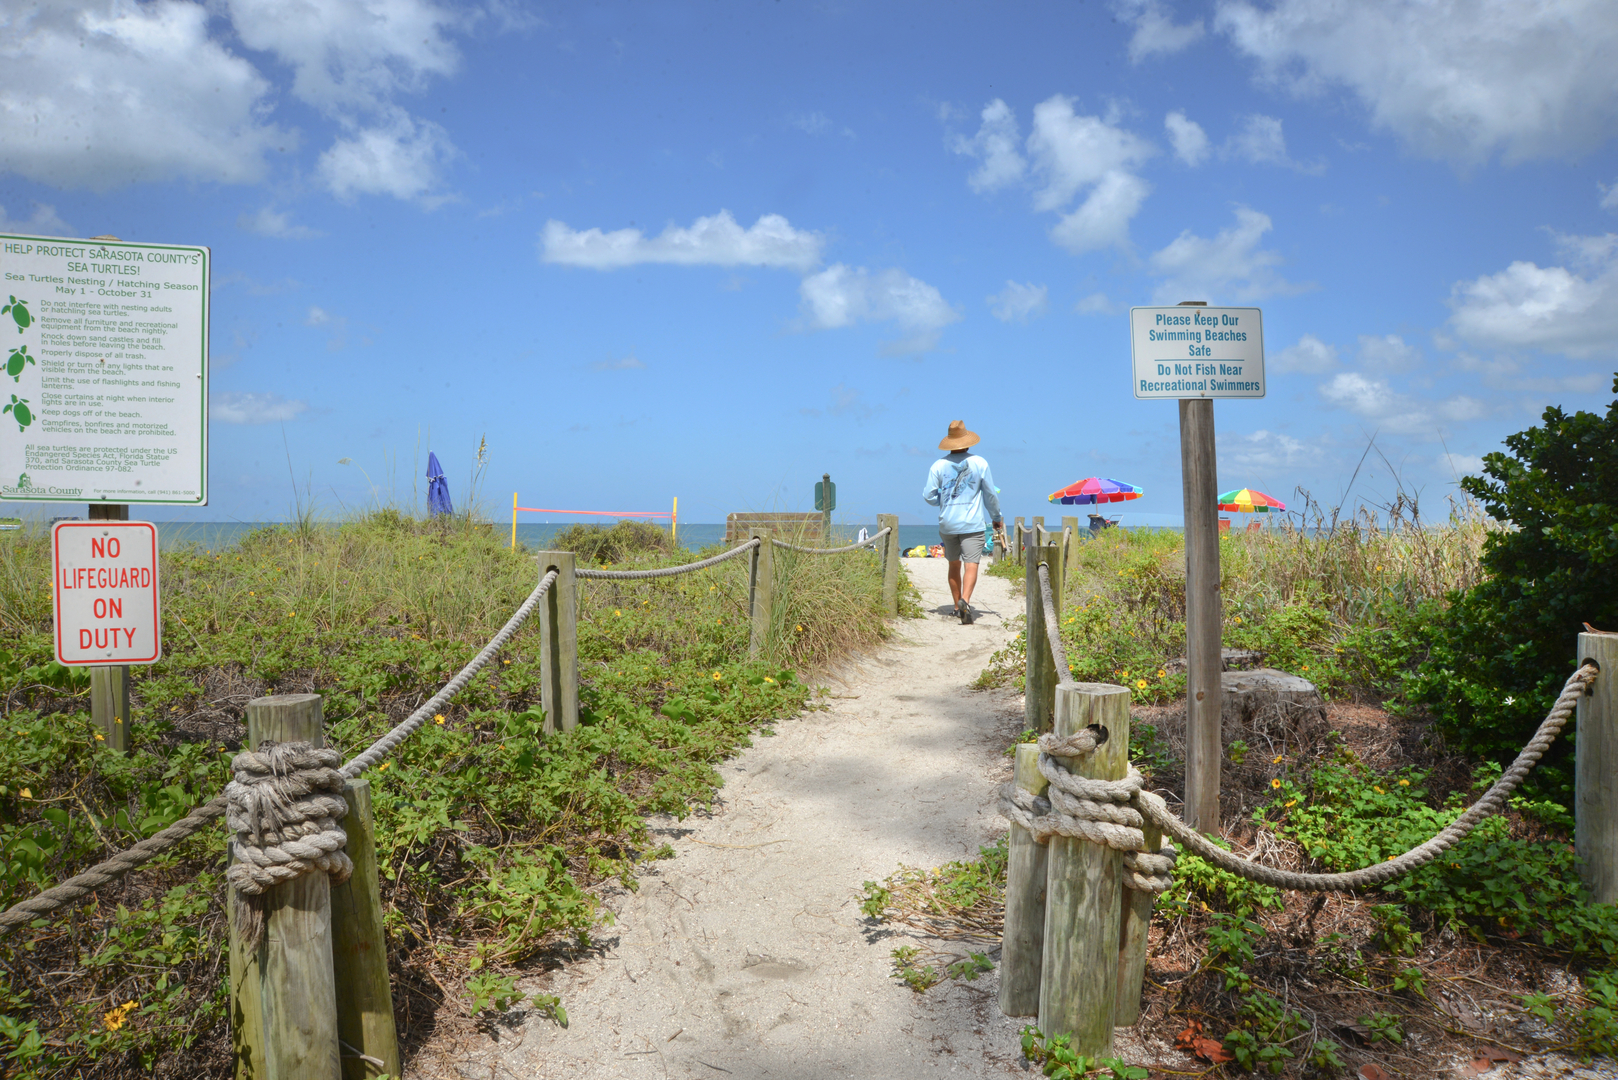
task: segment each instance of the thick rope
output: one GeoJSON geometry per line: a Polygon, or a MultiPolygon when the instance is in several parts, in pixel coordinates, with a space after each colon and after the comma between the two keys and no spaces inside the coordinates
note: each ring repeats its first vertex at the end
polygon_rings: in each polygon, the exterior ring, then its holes
{"type": "MultiPolygon", "coordinates": [[[[145,863],[175,847],[227,812],[227,795],[221,794],[165,829],[98,864],[0,913],[0,936],[33,919],[53,913],[118,880],[145,863]]],[[[556,570],[544,575],[534,590],[491,641],[433,698],[342,768],[342,776],[351,779],[380,762],[433,715],[477,673],[520,628],[557,578],[556,570]]]]}
{"type": "Polygon", "coordinates": [[[833,554],[850,552],[871,546],[877,543],[891,531],[891,527],[885,527],[876,534],[861,542],[837,548],[818,548],[796,545],[780,540],[772,538],[772,543],[777,547],[803,553],[816,554],[833,554]]]}
{"type": "Polygon", "coordinates": [[[237,896],[236,921],[246,947],[255,950],[262,937],[265,919],[263,894],[274,886],[318,870],[327,873],[334,885],[349,879],[354,867],[345,850],[347,837],[338,822],[348,813],[342,794],[346,781],[339,768],[341,753],[304,742],[277,743],[266,741],[255,751],[240,752],[233,759],[235,778],[226,786],[227,822],[234,835],[233,860],[225,874],[237,896]]]}
{"type": "Polygon", "coordinates": [[[755,538],[722,554],[693,563],[658,569],[618,571],[587,569],[575,569],[575,576],[579,578],[627,580],[641,580],[674,576],[695,571],[721,563],[751,550],[759,544],[759,540],[755,538]]]}
{"type": "Polygon", "coordinates": [[[1391,860],[1355,871],[1329,874],[1309,874],[1286,871],[1253,863],[1217,846],[1184,823],[1169,810],[1161,798],[1143,790],[1136,804],[1147,819],[1210,863],[1255,881],[1276,887],[1304,891],[1356,891],[1377,885],[1424,866],[1469,835],[1479,822],[1502,809],[1508,797],[1536,765],[1575,710],[1578,700],[1597,676],[1599,668],[1586,663],[1570,676],[1551,711],[1513,763],[1494,785],[1457,820],[1423,844],[1391,860]]]}
{"type": "Polygon", "coordinates": [[[344,765],[341,771],[344,777],[351,779],[380,763],[401,743],[438,712],[490,661],[525,622],[557,578],[559,572],[552,570],[546,573],[529,596],[488,644],[436,694],[404,721],[377,740],[371,746],[344,765]]]}
{"type": "MultiPolygon", "coordinates": [[[[1184,823],[1169,810],[1161,797],[1143,788],[1139,772],[1131,765],[1125,781],[1097,781],[1071,775],[1055,759],[1090,754],[1098,744],[1088,730],[1066,737],[1041,735],[1039,769],[1051,785],[1049,798],[1038,798],[1010,784],[1001,792],[1001,815],[1029,830],[1042,843],[1051,835],[1079,837],[1127,852],[1144,846],[1140,824],[1151,823],[1199,856],[1221,868],[1261,884],[1299,891],[1358,891],[1394,879],[1431,862],[1468,835],[1487,816],[1501,811],[1510,795],[1534,767],[1562,729],[1600,669],[1588,663],[1575,671],[1531,740],[1497,782],[1457,820],[1424,843],[1388,861],[1351,872],[1324,874],[1299,873],[1257,864],[1220,847],[1184,823]]],[[[1173,857],[1166,851],[1136,855],[1132,862],[1138,877],[1162,878],[1160,856],[1173,857]]]]}
{"type": "Polygon", "coordinates": [[[1051,651],[1057,672],[1059,686],[1075,686],[1060,634],[1060,625],[1051,584],[1048,563],[1040,562],[1037,569],[1044,615],[1045,635],[1051,651]]]}

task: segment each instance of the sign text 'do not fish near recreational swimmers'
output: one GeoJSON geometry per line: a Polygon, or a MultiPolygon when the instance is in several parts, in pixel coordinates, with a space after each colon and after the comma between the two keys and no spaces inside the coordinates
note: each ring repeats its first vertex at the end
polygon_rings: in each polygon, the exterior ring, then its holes
{"type": "Polygon", "coordinates": [[[52,529],[52,562],[56,660],[66,665],[114,665],[155,663],[161,656],[158,580],[158,546],[155,526],[148,522],[62,521],[52,529]]]}
{"type": "Polygon", "coordinates": [[[1132,354],[1132,391],[1136,399],[1233,398],[1264,398],[1265,382],[1261,310],[1255,307],[1223,308],[1183,305],[1174,307],[1132,307],[1130,314],[1132,354]]]}
{"type": "Polygon", "coordinates": [[[210,249],[102,240],[70,240],[0,234],[0,455],[0,501],[204,505],[207,501],[207,410],[210,249]]]}

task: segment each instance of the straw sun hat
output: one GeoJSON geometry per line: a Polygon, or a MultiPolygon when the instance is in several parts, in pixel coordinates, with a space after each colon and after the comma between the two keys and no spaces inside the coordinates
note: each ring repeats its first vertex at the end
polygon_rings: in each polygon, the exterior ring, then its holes
{"type": "Polygon", "coordinates": [[[963,421],[957,420],[949,423],[948,434],[939,444],[940,450],[953,451],[964,449],[978,443],[981,439],[977,434],[966,429],[963,421]]]}

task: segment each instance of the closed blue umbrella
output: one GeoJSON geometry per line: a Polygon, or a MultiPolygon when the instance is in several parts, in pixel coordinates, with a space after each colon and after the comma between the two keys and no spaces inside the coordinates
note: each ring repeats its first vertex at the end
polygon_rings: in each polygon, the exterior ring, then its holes
{"type": "Polygon", "coordinates": [[[427,467],[427,477],[429,481],[428,500],[430,515],[453,514],[453,509],[445,476],[435,453],[430,452],[427,467]]]}

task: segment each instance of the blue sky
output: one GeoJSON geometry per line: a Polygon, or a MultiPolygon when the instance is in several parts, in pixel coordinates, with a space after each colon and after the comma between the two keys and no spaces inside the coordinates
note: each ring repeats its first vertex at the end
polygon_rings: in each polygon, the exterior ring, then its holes
{"type": "Polygon", "coordinates": [[[1125,521],[1178,522],[1180,497],[1176,407],[1130,396],[1127,307],[1192,299],[1263,307],[1270,396],[1217,405],[1221,486],[1381,503],[1401,484],[1436,512],[1461,476],[1549,405],[1604,410],[1618,353],[1618,7],[1606,2],[1248,0],[1015,3],[446,4],[419,0],[101,0],[36,4],[0,0],[0,226],[9,231],[210,246],[214,252],[210,504],[195,519],[282,519],[303,491],[331,512],[410,494],[430,448],[441,457],[458,500],[486,438],[482,501],[498,520],[516,489],[526,506],[659,510],[677,495],[687,521],[720,521],[729,510],[809,509],[813,482],[829,470],[850,521],[889,511],[922,522],[921,481],[952,418],[980,433],[1009,514],[1040,514],[1055,487],[1098,473],[1145,487],[1125,521]]]}

